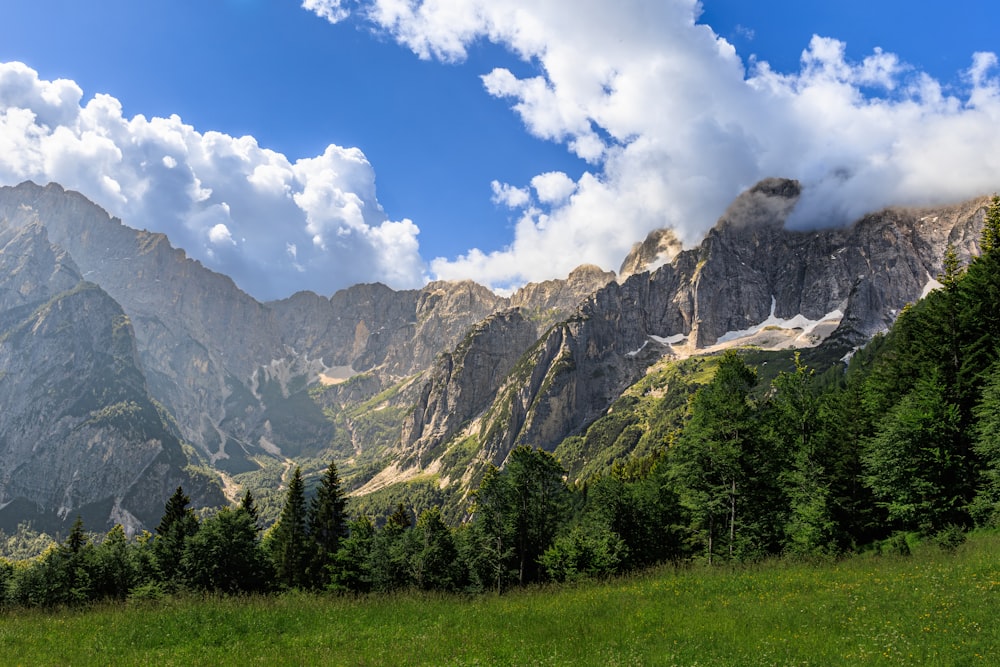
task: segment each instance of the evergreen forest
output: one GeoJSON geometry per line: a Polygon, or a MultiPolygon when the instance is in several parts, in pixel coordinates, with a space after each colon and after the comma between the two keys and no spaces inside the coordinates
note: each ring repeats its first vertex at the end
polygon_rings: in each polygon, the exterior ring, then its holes
{"type": "MultiPolygon", "coordinates": [[[[785,353],[786,368],[766,381],[750,350],[731,350],[700,363],[699,381],[687,393],[664,394],[659,405],[680,417],[637,425],[612,412],[598,427],[631,437],[628,452],[596,471],[565,471],[556,455],[524,445],[513,449],[504,467],[487,470],[462,521],[449,521],[437,506],[416,513],[401,503],[389,516],[352,515],[334,462],[309,490],[299,468],[290,476],[279,520],[264,531],[253,496],[247,492],[239,505],[199,517],[181,487],[170,498],[155,532],[129,539],[120,525],[102,537],[88,534],[79,518],[68,535],[34,559],[0,561],[0,604],[11,607],[53,607],[106,599],[155,598],[183,591],[241,594],[292,589],[359,593],[403,590],[500,592],[538,582],[612,576],[666,562],[743,563],[775,558],[826,559],[867,550],[906,552],[915,538],[955,546],[971,528],[1000,526],[1000,197],[994,197],[987,213],[978,256],[963,267],[949,247],[938,289],[902,311],[892,329],[828,368],[812,369],[798,353],[785,353]]],[[[563,445],[587,448],[587,437],[577,436],[563,445]]]]}

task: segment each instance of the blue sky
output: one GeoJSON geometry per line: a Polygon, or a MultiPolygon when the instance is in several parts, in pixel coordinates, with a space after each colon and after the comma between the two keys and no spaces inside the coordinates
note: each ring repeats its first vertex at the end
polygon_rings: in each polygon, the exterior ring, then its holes
{"type": "Polygon", "coordinates": [[[658,226],[674,226],[688,244],[697,242],[739,191],[766,175],[799,177],[808,188],[795,225],[841,223],[879,205],[952,200],[998,189],[1000,108],[993,34],[1000,9],[985,0],[942,3],[706,0],[580,0],[439,0],[432,2],[305,0],[180,0],[176,2],[7,0],[0,27],[0,167],[0,183],[57,180],[90,196],[131,225],[167,232],[174,243],[260,298],[277,298],[304,288],[327,294],[354,282],[378,281],[409,288],[431,278],[471,278],[500,289],[566,274],[584,260],[615,270],[630,245],[658,226]]]}

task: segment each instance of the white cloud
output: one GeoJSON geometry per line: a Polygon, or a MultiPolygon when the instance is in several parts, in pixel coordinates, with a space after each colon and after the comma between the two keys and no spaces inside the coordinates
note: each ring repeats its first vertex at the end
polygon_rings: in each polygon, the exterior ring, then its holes
{"type": "Polygon", "coordinates": [[[561,204],[576,190],[576,183],[567,175],[563,172],[548,172],[535,176],[530,182],[535,191],[539,201],[545,204],[561,204]]]}
{"type": "Polygon", "coordinates": [[[218,223],[209,230],[209,240],[216,245],[237,245],[225,223],[218,223]]]}
{"type": "Polygon", "coordinates": [[[342,0],[303,0],[301,7],[316,14],[321,17],[334,24],[344,20],[350,15],[350,11],[344,7],[342,0]]]}
{"type": "Polygon", "coordinates": [[[495,180],[491,182],[491,187],[493,192],[492,201],[497,204],[512,208],[520,208],[529,204],[531,198],[529,191],[525,188],[518,188],[495,180]]]}
{"type": "Polygon", "coordinates": [[[563,275],[583,261],[615,268],[633,243],[655,227],[674,226],[686,243],[697,243],[739,192],[768,175],[799,178],[806,190],[791,223],[802,226],[841,223],[888,204],[923,204],[992,192],[1000,179],[1000,92],[995,54],[973,54],[963,90],[950,89],[879,48],[859,62],[848,59],[843,42],[817,35],[805,47],[798,72],[777,73],[765,62],[744,63],[732,45],[698,22],[700,3],[695,0],[580,0],[370,0],[366,16],[423,59],[462,60],[476,40],[486,39],[503,46],[538,67],[539,74],[524,79],[501,67],[482,76],[486,93],[509,100],[530,134],[562,144],[594,167],[574,184],[543,174],[530,181],[538,200],[516,184],[494,185],[494,199],[524,209],[509,246],[492,252],[472,249],[457,259],[438,258],[431,267],[438,277],[469,277],[499,286],[563,275]]]}
{"type": "Polygon", "coordinates": [[[0,64],[0,183],[13,184],[28,179],[43,183],[54,181],[83,193],[132,226],[165,232],[174,244],[214,269],[228,274],[243,288],[259,298],[280,298],[304,288],[328,295],[350,283],[380,281],[398,288],[419,286],[425,279],[425,266],[419,255],[416,226],[411,221],[390,222],[376,200],[373,169],[360,150],[330,145],[321,156],[290,162],[284,155],[260,147],[252,137],[233,137],[216,132],[198,132],[175,115],[168,118],[123,117],[121,103],[109,96],[99,94],[84,103],[82,90],[71,81],[41,81],[35,71],[19,63],[0,64]]]}

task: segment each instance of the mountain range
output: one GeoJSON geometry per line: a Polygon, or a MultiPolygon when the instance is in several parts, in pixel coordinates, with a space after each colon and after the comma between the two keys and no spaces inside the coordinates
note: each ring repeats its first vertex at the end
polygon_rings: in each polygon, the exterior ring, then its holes
{"type": "MultiPolygon", "coordinates": [[[[949,244],[963,260],[976,253],[987,198],[925,209],[891,208],[869,214],[847,227],[790,230],[784,223],[802,192],[796,181],[769,178],[739,195],[698,247],[684,249],[669,229],[656,230],[635,245],[617,273],[582,265],[565,279],[530,284],[505,297],[472,282],[432,282],[417,290],[393,290],[381,284],[356,285],[327,297],[307,292],[263,304],[170,244],[164,235],[127,227],[78,193],[28,182],[0,189],[0,528],[8,530],[25,521],[56,531],[79,515],[94,528],[120,523],[130,532],[155,526],[167,498],[180,484],[200,508],[225,504],[249,488],[271,514],[293,465],[315,474],[333,460],[356,501],[389,503],[423,494],[425,503],[448,504],[456,517],[488,465],[502,466],[512,447],[527,443],[553,452],[569,436],[581,434],[654,367],[737,345],[772,350],[823,348],[826,358],[838,360],[890,325],[903,307],[933,289],[949,244]]],[[[580,469],[580,461],[564,460],[567,469],[580,469]]]]}

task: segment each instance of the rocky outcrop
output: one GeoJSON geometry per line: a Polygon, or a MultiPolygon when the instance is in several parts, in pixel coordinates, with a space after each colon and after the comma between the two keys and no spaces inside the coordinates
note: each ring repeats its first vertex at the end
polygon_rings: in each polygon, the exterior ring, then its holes
{"type": "Polygon", "coordinates": [[[401,436],[400,451],[419,456],[433,446],[446,441],[459,431],[461,427],[491,404],[499,387],[523,353],[536,341],[535,327],[523,317],[519,309],[511,309],[487,318],[472,329],[454,351],[440,356],[413,409],[404,422],[401,436]]]}
{"type": "Polygon", "coordinates": [[[529,283],[513,294],[510,300],[510,307],[520,308],[527,318],[535,322],[539,336],[554,324],[570,317],[585,299],[616,279],[616,274],[593,265],[580,265],[566,279],[550,280],[537,283],[529,283]]]}
{"type": "Polygon", "coordinates": [[[669,263],[683,250],[683,246],[672,230],[663,228],[654,230],[648,234],[645,240],[634,245],[622,263],[619,272],[620,280],[624,281],[629,277],[638,273],[655,271],[659,267],[669,263]]]}

